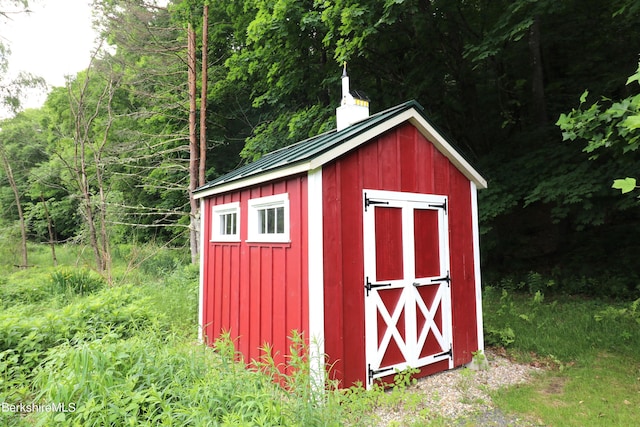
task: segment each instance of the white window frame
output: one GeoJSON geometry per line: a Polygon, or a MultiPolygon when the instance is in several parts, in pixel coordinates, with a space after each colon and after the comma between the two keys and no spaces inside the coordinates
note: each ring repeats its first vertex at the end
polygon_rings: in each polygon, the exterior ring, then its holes
{"type": "Polygon", "coordinates": [[[241,221],[240,206],[240,202],[233,202],[224,204],[212,206],[212,222],[211,241],[218,242],[240,242],[240,227],[241,221]],[[234,234],[223,234],[221,229],[223,218],[226,215],[236,213],[236,226],[234,234]]]}
{"type": "Polygon", "coordinates": [[[248,200],[248,235],[247,242],[267,242],[286,243],[290,242],[290,214],[288,193],[274,195],[260,198],[252,199],[248,200]],[[284,209],[283,216],[283,233],[261,233],[259,229],[259,213],[261,210],[281,207],[284,209]]]}

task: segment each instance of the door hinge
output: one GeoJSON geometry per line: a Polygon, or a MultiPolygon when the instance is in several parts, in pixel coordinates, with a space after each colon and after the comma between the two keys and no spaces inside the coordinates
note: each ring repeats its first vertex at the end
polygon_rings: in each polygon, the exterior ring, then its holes
{"type": "Polygon", "coordinates": [[[368,198],[366,192],[364,195],[364,211],[366,212],[368,207],[371,205],[388,205],[389,203],[388,201],[374,200],[368,198]]]}
{"type": "Polygon", "coordinates": [[[369,296],[369,291],[376,288],[391,286],[393,284],[389,283],[386,283],[372,284],[367,276],[365,280],[366,297],[367,296],[369,296]]]}
{"type": "Polygon", "coordinates": [[[450,287],[451,278],[450,277],[450,273],[448,270],[446,276],[435,278],[431,279],[431,283],[446,282],[448,287],[450,287]]]}
{"type": "Polygon", "coordinates": [[[435,358],[438,358],[444,356],[448,356],[448,358],[452,358],[452,347],[450,344],[450,347],[448,351],[432,356],[435,358]]]}
{"type": "Polygon", "coordinates": [[[387,368],[376,370],[372,370],[370,364],[368,364],[368,381],[370,385],[375,376],[381,373],[392,371],[395,369],[393,368],[387,368]]]}
{"type": "Polygon", "coordinates": [[[432,208],[443,209],[446,214],[447,212],[447,200],[445,199],[443,203],[433,204],[429,204],[428,207],[432,208]]]}

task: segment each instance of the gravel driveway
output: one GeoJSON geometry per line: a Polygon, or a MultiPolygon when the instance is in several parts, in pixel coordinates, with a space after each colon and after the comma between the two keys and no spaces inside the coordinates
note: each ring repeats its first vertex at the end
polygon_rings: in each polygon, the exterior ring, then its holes
{"type": "Polygon", "coordinates": [[[399,426],[410,424],[416,413],[427,411],[457,421],[452,425],[469,426],[540,426],[513,416],[505,414],[500,410],[494,407],[488,392],[499,388],[526,382],[530,380],[532,374],[540,370],[540,368],[515,363],[488,348],[485,353],[488,361],[488,369],[474,371],[466,367],[444,372],[420,379],[416,384],[409,387],[405,393],[419,394],[419,404],[409,412],[403,407],[398,409],[380,408],[377,413],[381,421],[380,426],[399,426]]]}

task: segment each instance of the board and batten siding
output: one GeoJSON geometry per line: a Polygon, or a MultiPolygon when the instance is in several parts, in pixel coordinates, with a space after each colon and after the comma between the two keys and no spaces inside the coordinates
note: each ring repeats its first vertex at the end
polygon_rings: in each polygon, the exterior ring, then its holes
{"type": "Polygon", "coordinates": [[[206,198],[204,202],[203,247],[203,294],[202,321],[205,339],[212,342],[224,332],[228,333],[247,363],[260,359],[264,354],[262,347],[268,343],[272,348],[276,364],[284,363],[290,352],[290,337],[293,330],[303,332],[308,330],[308,295],[307,230],[308,226],[307,183],[306,175],[299,175],[278,181],[206,198]],[[283,193],[287,193],[289,198],[290,243],[248,242],[248,200],[283,193]],[[213,206],[233,202],[240,202],[240,242],[221,242],[211,241],[211,212],[213,206]]]}
{"type": "MultiPolygon", "coordinates": [[[[323,167],[323,201],[324,265],[325,351],[329,358],[327,364],[331,369],[331,376],[341,381],[344,387],[359,381],[366,384],[364,305],[363,236],[363,188],[371,189],[444,195],[448,198],[454,366],[460,366],[472,361],[472,352],[478,350],[475,262],[472,213],[472,194],[469,180],[410,123],[404,123],[323,167]]],[[[447,369],[446,360],[423,368],[421,376],[447,369]]]]}

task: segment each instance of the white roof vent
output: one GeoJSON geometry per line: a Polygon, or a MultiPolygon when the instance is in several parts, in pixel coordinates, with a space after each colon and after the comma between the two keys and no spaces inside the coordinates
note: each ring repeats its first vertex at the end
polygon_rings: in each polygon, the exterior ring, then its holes
{"type": "Polygon", "coordinates": [[[345,62],[342,77],[342,96],[341,105],[336,109],[337,131],[340,131],[353,124],[369,117],[369,101],[365,96],[355,91],[351,92],[349,89],[349,78],[346,71],[346,64],[345,62]]]}

